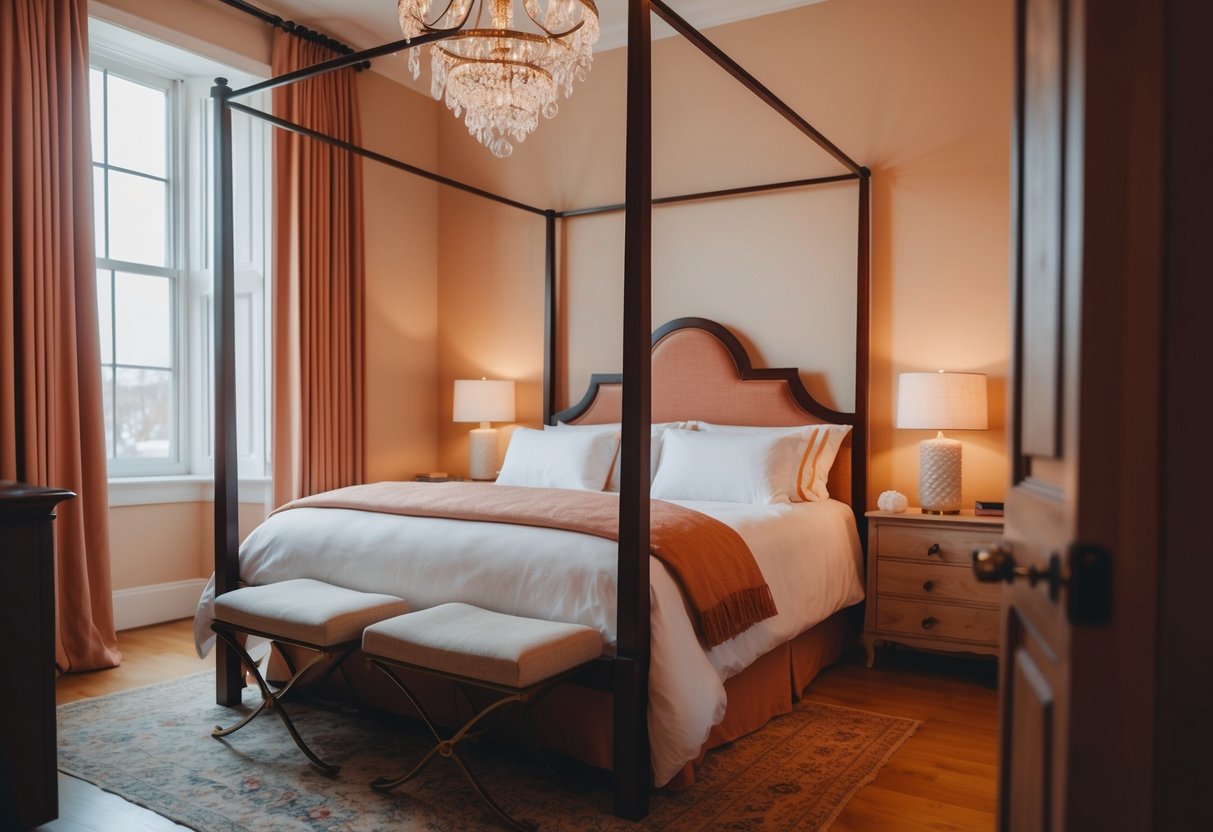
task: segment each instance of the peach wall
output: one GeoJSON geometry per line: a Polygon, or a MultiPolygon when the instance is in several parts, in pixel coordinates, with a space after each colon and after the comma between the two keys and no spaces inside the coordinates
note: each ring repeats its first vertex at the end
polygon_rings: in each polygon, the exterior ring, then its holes
{"type": "MultiPolygon", "coordinates": [[[[1010,0],[973,3],[966,0],[849,0],[824,3],[710,30],[711,38],[873,173],[872,414],[871,498],[891,487],[917,498],[917,442],[928,434],[892,428],[898,372],[940,368],[986,372],[991,377],[991,431],[956,434],[966,442],[964,499],[1001,499],[1007,479],[1003,403],[1010,348],[1008,295],[1009,151],[1013,35],[1010,0]]],[[[659,209],[654,212],[654,324],[682,315],[711,316],[737,329],[761,366],[800,366],[810,389],[827,403],[845,409],[853,404],[850,308],[853,302],[854,187],[830,188],[659,209]]],[[[449,423],[450,381],[483,367],[519,378],[519,422],[538,422],[542,372],[542,220],[440,194],[439,358],[441,465],[454,471],[466,469],[466,427],[449,423]],[[503,239],[522,259],[514,263],[498,246],[503,239]]],[[[835,173],[841,169],[688,45],[674,38],[654,45],[654,191],[660,195],[835,173]]],[[[625,53],[616,50],[597,55],[590,79],[504,163],[492,158],[448,112],[438,118],[441,171],[542,207],[567,208],[622,201],[625,53]]],[[[565,371],[561,403],[579,398],[590,371],[618,371],[620,360],[622,217],[614,216],[567,221],[562,236],[565,371]]]]}
{"type": "MultiPolygon", "coordinates": [[[[367,307],[366,311],[368,475],[375,479],[407,477],[435,466],[437,254],[437,218],[435,186],[404,173],[366,161],[364,199],[366,223],[367,307]]],[[[115,590],[207,576],[211,572],[213,537],[211,503],[170,503],[111,508],[112,573],[115,590]]],[[[268,72],[272,29],[249,16],[209,0],[105,0],[90,7],[104,18],[252,71],[268,72]]],[[[358,76],[364,145],[429,169],[436,165],[436,108],[432,101],[376,73],[367,71],[358,76]]],[[[257,503],[240,506],[242,537],[264,517],[264,508],[257,503]]]]}
{"type": "MultiPolygon", "coordinates": [[[[437,184],[371,161],[364,161],[365,242],[367,271],[366,303],[367,417],[367,474],[369,481],[408,478],[419,472],[432,470],[436,462],[437,361],[436,338],[438,291],[437,241],[438,237],[437,184]]],[[[436,108],[433,102],[372,71],[358,76],[363,146],[428,169],[436,167],[436,108]]]]}
{"type": "MultiPolygon", "coordinates": [[[[115,506],[110,509],[111,573],[114,589],[119,590],[174,582],[209,576],[213,569],[213,504],[208,502],[183,502],[133,506],[115,506]]],[[[264,506],[245,503],[239,506],[241,540],[265,518],[264,506]]]]}

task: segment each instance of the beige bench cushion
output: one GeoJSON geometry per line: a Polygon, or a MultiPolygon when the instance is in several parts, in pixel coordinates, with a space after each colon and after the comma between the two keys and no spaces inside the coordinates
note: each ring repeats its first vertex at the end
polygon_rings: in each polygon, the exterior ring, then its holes
{"type": "Polygon", "coordinates": [[[363,651],[369,655],[465,677],[516,688],[525,688],[598,657],[602,651],[602,636],[596,629],[587,626],[526,618],[503,614],[460,603],[449,603],[378,622],[368,627],[363,636],[363,651]]]}
{"type": "Polygon", "coordinates": [[[295,579],[272,584],[242,588],[217,596],[215,603],[215,619],[236,628],[266,633],[322,647],[358,640],[364,628],[369,624],[407,612],[407,606],[403,600],[393,596],[360,592],[309,579],[295,579]]]}

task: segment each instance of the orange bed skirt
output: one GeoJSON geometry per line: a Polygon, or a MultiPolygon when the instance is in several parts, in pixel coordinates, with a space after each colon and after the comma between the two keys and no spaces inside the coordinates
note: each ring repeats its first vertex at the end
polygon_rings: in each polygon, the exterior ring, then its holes
{"type": "MultiPolygon", "coordinates": [[[[694,770],[707,751],[759,729],[774,717],[791,711],[794,703],[820,671],[836,661],[852,638],[853,627],[845,609],[762,656],[740,673],[726,681],[727,707],[723,721],[713,727],[696,760],[690,762],[667,784],[667,788],[686,788],[695,782],[694,770]]],[[[534,718],[529,721],[538,744],[608,770],[612,761],[612,709],[610,693],[563,684],[537,704],[534,718]]]]}

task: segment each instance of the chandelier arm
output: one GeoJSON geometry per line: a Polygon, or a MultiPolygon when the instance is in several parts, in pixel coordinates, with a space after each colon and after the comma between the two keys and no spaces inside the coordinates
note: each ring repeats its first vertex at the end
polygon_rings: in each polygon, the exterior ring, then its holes
{"type": "Polygon", "coordinates": [[[410,15],[422,28],[426,33],[436,33],[453,34],[462,30],[467,23],[471,13],[472,3],[469,2],[468,6],[464,13],[463,17],[456,26],[447,28],[434,25],[446,15],[454,4],[455,0],[449,0],[448,4],[441,14],[435,17],[433,23],[427,23],[424,19],[419,17],[414,13],[410,11],[410,15]]]}
{"type": "Polygon", "coordinates": [[[571,28],[563,32],[554,32],[548,29],[533,18],[530,18],[535,25],[549,37],[557,41],[570,35],[582,28],[585,24],[584,20],[580,21],[571,28]]]}
{"type": "MultiPolygon", "coordinates": [[[[436,28],[434,24],[443,19],[450,11],[456,0],[449,0],[446,6],[440,14],[434,17],[433,23],[426,23],[424,18],[415,18],[424,28],[431,29],[436,28]]],[[[470,13],[470,5],[469,3],[468,13],[470,13]]],[[[466,20],[467,13],[465,13],[465,18],[466,20]]]]}
{"type": "Polygon", "coordinates": [[[583,19],[566,31],[557,33],[547,28],[536,16],[538,10],[537,4],[531,0],[527,0],[523,5],[526,13],[534,25],[551,38],[558,39],[567,37],[582,28],[585,23],[584,14],[593,13],[597,18],[597,11],[584,3],[582,5],[584,10],[583,15],[583,19]],[[536,13],[532,13],[532,7],[535,7],[536,13]]]}
{"type": "MultiPolygon", "coordinates": [[[[558,37],[562,36],[551,32],[537,19],[538,7],[536,0],[524,0],[523,6],[529,18],[540,28],[552,35],[558,37]]],[[[599,13],[596,4],[591,0],[575,0],[582,6],[583,12],[583,19],[578,25],[569,30],[565,34],[571,33],[584,24],[585,14],[592,14],[597,20],[599,13]]]]}

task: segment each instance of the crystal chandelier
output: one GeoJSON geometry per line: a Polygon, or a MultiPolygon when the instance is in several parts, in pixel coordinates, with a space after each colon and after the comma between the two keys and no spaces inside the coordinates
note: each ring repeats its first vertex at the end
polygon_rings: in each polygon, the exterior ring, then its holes
{"type": "MultiPolygon", "coordinates": [[[[497,156],[504,159],[514,151],[510,139],[520,143],[537,127],[540,114],[549,119],[556,115],[558,93],[562,88],[566,97],[572,95],[574,79],[584,81],[592,61],[592,48],[599,38],[598,12],[594,0],[522,0],[522,5],[535,31],[515,30],[514,0],[398,0],[399,21],[406,40],[428,33],[448,32],[451,36],[431,46],[432,96],[443,100],[457,118],[464,114],[468,131],[497,156]],[[464,28],[472,16],[472,5],[477,6],[473,27],[464,28]],[[432,5],[443,9],[434,16],[432,5]]],[[[415,80],[420,72],[419,50],[409,50],[408,61],[415,80]]]]}

